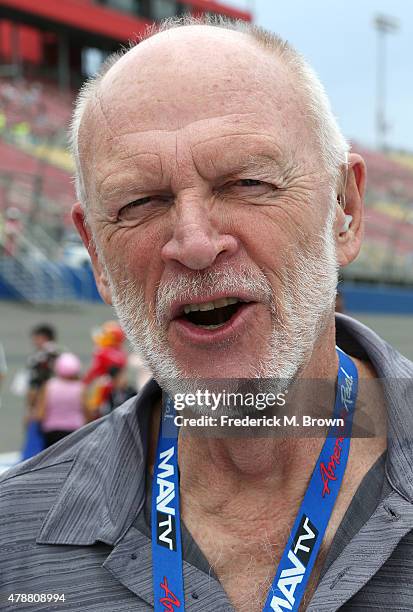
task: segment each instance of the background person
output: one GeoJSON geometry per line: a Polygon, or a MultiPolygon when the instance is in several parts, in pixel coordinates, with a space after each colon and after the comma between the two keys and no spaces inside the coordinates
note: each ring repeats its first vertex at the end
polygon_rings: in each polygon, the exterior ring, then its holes
{"type": "Polygon", "coordinates": [[[107,321],[99,328],[93,331],[92,337],[95,344],[95,348],[89,368],[83,378],[83,382],[88,386],[87,397],[87,412],[89,421],[94,420],[100,416],[100,408],[106,401],[111,388],[111,379],[109,375],[110,369],[114,367],[123,368],[127,363],[128,358],[127,353],[123,346],[125,339],[125,334],[117,321],[107,321]]]}
{"type": "Polygon", "coordinates": [[[89,384],[99,377],[108,373],[110,367],[123,367],[127,361],[127,353],[123,347],[125,340],[125,334],[117,321],[107,321],[99,328],[92,333],[92,337],[95,345],[91,363],[83,378],[84,384],[89,384]]]}
{"type": "Polygon", "coordinates": [[[83,426],[86,422],[85,415],[85,384],[80,380],[81,368],[81,363],[77,356],[71,353],[62,353],[56,360],[54,367],[54,376],[47,381],[40,392],[36,404],[36,418],[41,424],[41,429],[44,435],[46,448],[83,426]]]}
{"type": "Polygon", "coordinates": [[[27,368],[29,373],[28,380],[27,402],[28,412],[28,419],[30,420],[31,412],[36,403],[39,391],[45,382],[52,376],[55,361],[59,353],[56,343],[56,331],[54,327],[48,324],[39,324],[32,329],[31,334],[31,340],[35,350],[29,357],[27,361],[27,368]]]}
{"type": "Polygon", "coordinates": [[[48,324],[39,324],[34,327],[31,332],[31,340],[35,350],[28,358],[26,368],[27,377],[23,385],[27,387],[25,392],[26,400],[26,412],[24,418],[24,424],[25,430],[21,458],[25,460],[41,452],[45,447],[45,438],[40,426],[37,414],[37,406],[40,394],[45,384],[53,374],[54,370],[54,365],[59,353],[56,343],[56,332],[54,327],[48,324]]]}
{"type": "Polygon", "coordinates": [[[6,218],[3,231],[3,252],[5,256],[16,256],[19,250],[20,238],[23,232],[22,213],[18,208],[13,206],[6,209],[6,218]]]}

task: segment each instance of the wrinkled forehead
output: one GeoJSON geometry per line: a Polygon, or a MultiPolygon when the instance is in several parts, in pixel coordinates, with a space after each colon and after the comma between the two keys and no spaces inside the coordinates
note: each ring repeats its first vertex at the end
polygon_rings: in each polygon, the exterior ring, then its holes
{"type": "Polygon", "coordinates": [[[290,70],[273,52],[265,49],[246,34],[208,27],[196,26],[161,33],[145,41],[130,51],[113,66],[103,78],[84,113],[79,134],[79,153],[84,171],[95,173],[102,160],[121,159],[132,155],[135,148],[156,142],[157,149],[164,133],[179,132],[203,127],[205,139],[215,130],[235,133],[271,133],[282,147],[305,154],[304,142],[309,143],[309,150],[313,150],[315,143],[313,130],[305,110],[305,102],[290,70]]]}

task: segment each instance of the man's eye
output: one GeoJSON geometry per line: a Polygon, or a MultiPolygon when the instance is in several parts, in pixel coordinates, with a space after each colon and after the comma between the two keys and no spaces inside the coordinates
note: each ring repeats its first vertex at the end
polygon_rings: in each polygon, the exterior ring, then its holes
{"type": "Polygon", "coordinates": [[[144,211],[152,210],[154,208],[162,207],[170,202],[171,198],[167,196],[158,195],[154,195],[137,199],[127,204],[121,208],[118,214],[118,218],[121,220],[132,220],[144,213],[144,211]]]}
{"type": "Polygon", "coordinates": [[[255,179],[246,178],[233,181],[224,185],[224,189],[236,192],[239,190],[243,193],[250,192],[251,195],[263,195],[268,194],[278,188],[276,186],[267,182],[255,179]]]}
{"type": "Polygon", "coordinates": [[[243,186],[247,187],[256,186],[267,185],[261,181],[253,179],[241,179],[232,184],[235,186],[243,186]]]}
{"type": "Polygon", "coordinates": [[[135,207],[142,206],[151,202],[157,201],[163,199],[159,196],[146,196],[148,197],[141,198],[133,201],[124,206],[122,210],[135,207]]]}

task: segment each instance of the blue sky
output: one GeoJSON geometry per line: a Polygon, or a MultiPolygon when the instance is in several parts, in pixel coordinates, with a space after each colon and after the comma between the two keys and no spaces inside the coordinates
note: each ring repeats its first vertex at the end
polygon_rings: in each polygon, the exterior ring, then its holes
{"type": "Polygon", "coordinates": [[[255,22],[281,35],[302,52],[316,70],[328,93],[335,113],[346,136],[369,146],[376,145],[375,121],[376,105],[376,65],[377,35],[372,25],[375,14],[381,13],[398,19],[400,26],[398,33],[387,36],[387,93],[386,116],[390,127],[387,137],[388,144],[393,147],[413,151],[413,0],[223,0],[223,2],[242,8],[254,6],[255,22]]]}

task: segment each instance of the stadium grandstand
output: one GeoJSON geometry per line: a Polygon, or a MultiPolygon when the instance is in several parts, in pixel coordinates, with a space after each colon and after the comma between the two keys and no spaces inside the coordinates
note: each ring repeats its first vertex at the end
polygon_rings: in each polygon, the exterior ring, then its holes
{"type": "MultiPolygon", "coordinates": [[[[248,21],[252,19],[251,14],[210,0],[61,0],[0,0],[0,250],[0,296],[22,299],[33,302],[97,299],[86,252],[73,231],[70,220],[70,209],[74,199],[73,178],[73,162],[66,148],[66,135],[75,93],[84,79],[95,73],[108,54],[139,37],[152,22],[174,15],[211,13],[248,21]]],[[[347,282],[413,285],[413,154],[399,151],[377,152],[353,142],[353,149],[365,157],[368,169],[368,185],[366,203],[366,240],[359,258],[342,275],[347,282]]]]}
{"type": "Polygon", "coordinates": [[[365,231],[365,238],[361,253],[355,262],[344,271],[344,277],[352,280],[413,285],[413,154],[406,152],[393,152],[389,151],[385,153],[367,149],[353,142],[353,150],[361,154],[366,161],[368,173],[366,198],[365,231]]]}
{"type": "Polygon", "coordinates": [[[76,92],[83,81],[94,73],[109,54],[132,41],[136,41],[152,23],[167,17],[188,14],[200,16],[206,13],[249,21],[252,14],[209,0],[61,0],[0,0],[0,296],[24,300],[34,303],[55,302],[59,303],[79,299],[98,299],[91,273],[87,254],[71,225],[70,209],[74,200],[73,175],[73,162],[67,150],[67,129],[76,92]]]}

